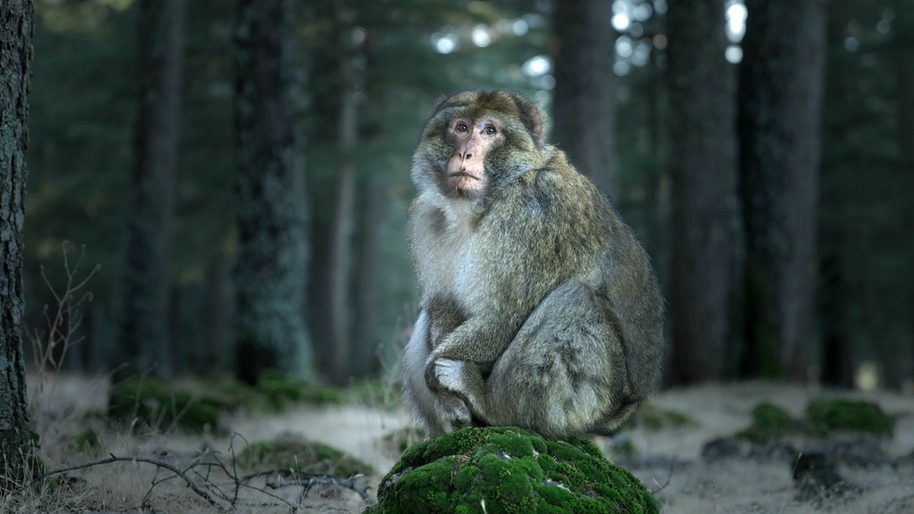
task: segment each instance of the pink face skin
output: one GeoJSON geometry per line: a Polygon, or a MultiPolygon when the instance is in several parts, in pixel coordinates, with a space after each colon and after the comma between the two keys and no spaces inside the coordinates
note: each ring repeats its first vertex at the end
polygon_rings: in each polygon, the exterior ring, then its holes
{"type": "Polygon", "coordinates": [[[488,178],[485,173],[484,161],[487,153],[499,143],[503,141],[503,125],[493,118],[485,117],[473,120],[459,117],[450,121],[448,128],[449,135],[456,140],[457,148],[448,162],[446,171],[452,186],[458,190],[467,191],[478,191],[483,189],[488,178]]]}

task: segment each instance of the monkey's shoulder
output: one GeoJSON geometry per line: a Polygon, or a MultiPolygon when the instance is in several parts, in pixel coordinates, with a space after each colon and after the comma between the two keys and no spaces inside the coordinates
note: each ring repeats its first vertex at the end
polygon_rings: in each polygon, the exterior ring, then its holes
{"type": "Polygon", "coordinates": [[[535,223],[540,223],[566,231],[571,224],[580,229],[595,230],[615,224],[613,209],[608,199],[588,180],[579,174],[565,162],[563,166],[547,166],[530,170],[522,175],[508,187],[504,193],[505,201],[495,202],[493,206],[505,210],[507,217],[516,223],[525,219],[535,223]]]}

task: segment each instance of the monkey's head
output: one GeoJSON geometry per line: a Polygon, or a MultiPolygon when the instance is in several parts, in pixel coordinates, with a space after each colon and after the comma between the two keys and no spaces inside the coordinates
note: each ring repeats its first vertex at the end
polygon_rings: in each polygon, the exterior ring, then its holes
{"type": "Polygon", "coordinates": [[[536,105],[519,93],[507,91],[487,91],[475,89],[461,92],[441,100],[426,125],[413,159],[412,178],[420,192],[434,188],[446,197],[479,200],[486,198],[525,171],[542,165],[551,153],[551,148],[543,142],[543,117],[536,105]]]}

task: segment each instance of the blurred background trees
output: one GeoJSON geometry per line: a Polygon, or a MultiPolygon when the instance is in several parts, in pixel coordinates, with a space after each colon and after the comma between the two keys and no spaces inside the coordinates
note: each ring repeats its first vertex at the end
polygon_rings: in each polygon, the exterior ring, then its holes
{"type": "Polygon", "coordinates": [[[914,388],[914,212],[906,198],[914,188],[914,4],[911,0],[848,0],[785,2],[722,0],[682,3],[662,0],[571,1],[287,0],[284,18],[264,13],[271,30],[245,24],[243,2],[184,1],[176,116],[173,184],[152,191],[156,202],[174,198],[164,226],[170,241],[165,264],[150,250],[142,255],[165,266],[148,279],[132,263],[133,174],[139,158],[153,170],[154,156],[141,157],[132,139],[145,117],[135,79],[156,72],[138,46],[140,0],[37,0],[36,4],[25,266],[26,323],[41,329],[43,306],[53,300],[39,275],[43,263],[52,282],[62,279],[58,260],[63,239],[84,245],[103,270],[92,282],[94,301],[85,307],[81,344],[71,350],[70,367],[95,373],[125,348],[121,313],[164,301],[158,339],[131,338],[161,369],[183,374],[242,372],[255,358],[242,350],[247,341],[285,349],[269,364],[338,384],[391,369],[416,313],[416,292],[406,246],[406,213],[414,191],[409,179],[410,158],[422,126],[439,96],[470,87],[519,89],[555,119],[549,137],[608,192],[648,248],[668,296],[671,379],[682,383],[762,376],[833,384],[914,388]],[[151,284],[158,297],[130,285],[151,284]],[[251,327],[267,319],[264,336],[251,327]],[[282,48],[283,56],[258,53],[282,48]]]}

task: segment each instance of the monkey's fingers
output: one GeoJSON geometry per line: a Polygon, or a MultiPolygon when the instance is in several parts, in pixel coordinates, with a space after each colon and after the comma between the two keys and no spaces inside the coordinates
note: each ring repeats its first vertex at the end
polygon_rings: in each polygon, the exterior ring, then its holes
{"type": "Polygon", "coordinates": [[[437,381],[443,389],[460,394],[466,394],[468,389],[465,382],[465,374],[466,362],[449,359],[438,359],[433,363],[434,367],[434,371],[437,381]]]}

